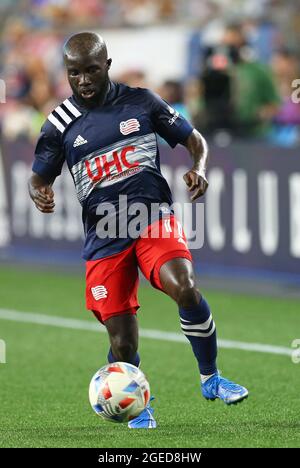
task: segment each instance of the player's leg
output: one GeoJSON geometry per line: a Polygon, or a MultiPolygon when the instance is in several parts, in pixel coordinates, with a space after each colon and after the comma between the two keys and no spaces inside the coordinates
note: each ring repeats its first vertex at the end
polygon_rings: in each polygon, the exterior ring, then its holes
{"type": "Polygon", "coordinates": [[[216,361],[217,351],[216,328],[207,302],[200,294],[195,284],[194,274],[192,264],[190,260],[186,258],[173,258],[162,265],[159,272],[159,277],[162,290],[168,295],[177,303],[179,310],[181,329],[191,343],[193,351],[198,363],[202,381],[206,380],[217,372],[216,361]]]}
{"type": "MultiPolygon", "coordinates": [[[[108,361],[111,363],[118,361],[129,362],[139,368],[140,358],[137,351],[138,347],[138,327],[136,315],[128,313],[112,317],[105,321],[104,324],[106,327],[109,334],[111,347],[108,356],[108,361]]],[[[156,422],[153,416],[154,409],[151,406],[149,402],[147,406],[139,416],[133,419],[128,423],[128,427],[131,428],[145,429],[156,428],[156,422]]],[[[152,401],[153,397],[149,400],[152,401]]]]}
{"type": "Polygon", "coordinates": [[[108,353],[108,358],[109,362],[114,362],[119,360],[131,363],[137,366],[139,365],[139,357],[137,353],[138,339],[138,335],[137,320],[135,315],[139,306],[137,298],[138,278],[138,272],[133,245],[131,247],[117,254],[99,260],[87,262],[86,269],[86,289],[87,309],[92,310],[97,319],[106,326],[109,335],[111,346],[108,353]]]}
{"type": "Polygon", "coordinates": [[[138,327],[136,315],[129,312],[121,315],[113,316],[103,322],[108,332],[111,346],[108,355],[108,362],[112,362],[121,361],[130,363],[138,367],[140,363],[140,360],[138,352],[138,327]]]}
{"type": "Polygon", "coordinates": [[[196,288],[191,254],[187,248],[185,235],[181,226],[173,215],[168,219],[163,219],[148,227],[148,235],[141,238],[136,245],[136,251],[139,265],[145,275],[154,287],[163,291],[171,297],[178,305],[182,331],[190,342],[199,366],[202,385],[202,391],[205,397],[212,399],[219,397],[227,403],[231,403],[246,397],[248,393],[246,389],[220,377],[217,371],[216,361],[217,351],[216,328],[208,304],[196,288]],[[151,237],[151,232],[158,232],[160,237],[151,237]],[[169,237],[164,233],[165,228],[170,233],[169,237]]]}
{"type": "Polygon", "coordinates": [[[185,235],[181,226],[174,216],[170,216],[157,221],[148,227],[147,236],[143,235],[136,245],[136,251],[139,265],[145,275],[157,289],[162,290],[178,303],[182,329],[191,343],[200,368],[201,375],[203,379],[216,373],[216,360],[217,350],[215,326],[208,305],[195,286],[194,274],[191,261],[192,257],[187,247],[185,235]],[[192,327],[188,330],[187,326],[192,327]]]}
{"type": "MultiPolygon", "coordinates": [[[[140,358],[137,351],[138,345],[138,327],[137,323],[136,312],[139,306],[137,299],[138,277],[138,272],[134,246],[121,253],[108,258],[97,261],[88,262],[87,267],[86,284],[87,308],[93,311],[100,322],[104,324],[108,332],[111,346],[108,353],[108,361],[111,363],[118,361],[128,362],[138,367],[140,363],[140,358]]],[[[153,409],[148,402],[147,408],[137,417],[132,420],[127,424],[131,428],[156,428],[156,422],[153,416],[153,409]]]]}
{"type": "Polygon", "coordinates": [[[216,364],[217,348],[216,329],[208,303],[198,291],[195,284],[193,268],[191,261],[185,258],[173,258],[162,265],[159,272],[160,283],[163,291],[176,301],[179,308],[180,321],[182,330],[190,342],[195,356],[198,362],[201,378],[202,393],[207,399],[212,400],[219,398],[228,404],[236,403],[245,399],[248,395],[247,389],[224,378],[219,375],[216,364]]]}

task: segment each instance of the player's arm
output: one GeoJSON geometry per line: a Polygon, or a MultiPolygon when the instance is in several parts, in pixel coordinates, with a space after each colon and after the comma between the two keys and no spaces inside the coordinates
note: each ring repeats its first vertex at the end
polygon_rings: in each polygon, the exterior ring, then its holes
{"type": "Polygon", "coordinates": [[[193,201],[203,195],[206,191],[208,186],[208,182],[206,178],[206,172],[208,160],[208,147],[206,141],[200,133],[195,129],[192,130],[186,141],[182,144],[186,147],[190,154],[193,160],[193,166],[183,177],[183,178],[189,189],[189,191],[195,191],[191,197],[192,202],[193,201]]]}
{"type": "Polygon", "coordinates": [[[173,149],[178,144],[184,145],[188,150],[194,162],[192,169],[184,175],[184,179],[190,191],[195,190],[195,192],[190,199],[195,200],[206,192],[208,183],[205,175],[208,157],[208,148],[205,140],[199,132],[191,126],[191,124],[185,119],[173,108],[166,102],[162,100],[159,96],[153,93],[148,90],[146,96],[147,101],[151,110],[151,117],[154,129],[173,149]]]}
{"type": "Polygon", "coordinates": [[[32,173],[29,179],[28,184],[29,195],[35,204],[38,210],[44,213],[53,213],[55,204],[54,201],[54,193],[52,187],[52,185],[56,177],[60,175],[64,161],[64,156],[62,148],[62,139],[61,135],[55,127],[47,120],[42,128],[41,133],[36,146],[35,157],[32,168],[32,173]]]}
{"type": "Polygon", "coordinates": [[[31,198],[35,204],[38,210],[44,213],[50,213],[54,212],[54,205],[55,207],[54,198],[54,193],[52,187],[52,183],[47,182],[39,175],[33,172],[28,182],[28,188],[29,194],[31,198]]]}

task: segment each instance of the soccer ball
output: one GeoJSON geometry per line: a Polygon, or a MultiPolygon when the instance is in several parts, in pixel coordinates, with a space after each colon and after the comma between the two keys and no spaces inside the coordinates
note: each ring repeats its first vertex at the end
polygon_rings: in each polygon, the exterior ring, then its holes
{"type": "Polygon", "coordinates": [[[102,417],[106,420],[114,422],[126,422],[136,417],[144,410],[150,399],[150,386],[145,376],[141,370],[133,365],[123,362],[116,362],[107,365],[98,370],[92,378],[89,387],[89,399],[92,407],[96,414],[102,417]]]}

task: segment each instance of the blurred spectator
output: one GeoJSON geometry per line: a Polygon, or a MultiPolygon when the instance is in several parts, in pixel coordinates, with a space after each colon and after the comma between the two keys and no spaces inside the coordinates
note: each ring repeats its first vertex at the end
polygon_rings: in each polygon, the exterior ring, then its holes
{"type": "Polygon", "coordinates": [[[262,137],[267,135],[271,127],[271,122],[277,111],[280,102],[278,93],[270,70],[267,66],[257,62],[242,33],[240,25],[231,25],[226,28],[221,44],[217,47],[207,49],[205,68],[201,78],[203,89],[204,112],[201,120],[206,119],[208,131],[222,128],[226,128],[234,134],[247,137],[262,137]]]}
{"type": "Polygon", "coordinates": [[[150,0],[121,0],[122,7],[122,11],[123,17],[125,24],[137,26],[143,26],[157,22],[159,18],[159,6],[158,2],[150,0]]]}
{"type": "Polygon", "coordinates": [[[30,138],[34,139],[39,132],[42,123],[48,110],[56,101],[56,79],[58,68],[61,62],[60,56],[57,52],[61,39],[53,33],[36,33],[30,31],[22,19],[11,18],[6,24],[2,34],[3,40],[3,55],[1,75],[6,82],[7,96],[7,104],[1,107],[2,133],[8,138],[30,138]]]}
{"type": "MultiPolygon", "coordinates": [[[[285,44],[298,44],[300,37],[300,9],[292,0],[154,0],[47,0],[1,0],[0,5],[0,30],[1,34],[0,57],[0,78],[5,79],[7,91],[7,104],[0,107],[0,125],[8,138],[28,137],[35,139],[42,121],[55,105],[69,95],[70,91],[65,75],[61,54],[61,44],[67,36],[78,30],[89,29],[100,30],[115,27],[142,28],[146,26],[173,23],[187,32],[191,26],[194,30],[189,39],[187,64],[182,70],[182,78],[188,78],[182,86],[179,81],[169,80],[161,85],[159,92],[169,103],[201,129],[226,128],[237,135],[260,137],[267,136],[272,125],[271,140],[291,144],[297,140],[299,124],[299,107],[290,101],[290,84],[293,79],[300,76],[296,56],[285,51],[273,52],[285,44]],[[225,27],[228,19],[239,22],[238,26],[225,27]],[[271,59],[272,71],[266,65],[271,59]]],[[[152,87],[137,59],[137,68],[125,70],[118,76],[112,78],[134,87],[152,87]]]]}
{"type": "Polygon", "coordinates": [[[121,13],[123,21],[126,25],[133,26],[144,26],[166,20],[170,20],[175,16],[175,11],[176,1],[172,0],[120,0],[121,8],[120,14],[121,13]]]}
{"type": "Polygon", "coordinates": [[[278,29],[278,26],[271,21],[271,20],[264,17],[260,18],[254,17],[248,17],[243,21],[242,28],[244,34],[247,40],[247,42],[251,47],[255,54],[257,60],[262,63],[269,64],[273,54],[276,49],[281,45],[282,37],[278,29]]]}
{"type": "Polygon", "coordinates": [[[241,132],[253,136],[264,136],[270,128],[270,123],[277,111],[280,101],[278,93],[269,67],[258,62],[251,54],[251,50],[248,46],[238,24],[227,28],[223,40],[224,45],[228,47],[235,58],[232,71],[233,75],[234,87],[236,87],[236,95],[234,99],[234,103],[236,111],[236,118],[241,132]]]}
{"type": "Polygon", "coordinates": [[[184,87],[180,82],[172,80],[167,80],[161,86],[158,91],[161,97],[165,100],[176,110],[184,117],[189,120],[192,120],[188,109],[184,102],[184,87]]]}
{"type": "Polygon", "coordinates": [[[20,0],[23,4],[23,10],[26,18],[31,27],[38,28],[43,28],[47,27],[52,28],[64,28],[69,26],[78,27],[82,25],[91,24],[89,26],[98,25],[105,13],[104,8],[104,0],[85,0],[84,2],[80,0],[20,0]],[[27,12],[24,7],[27,3],[27,12]]]}
{"type": "Polygon", "coordinates": [[[1,120],[1,134],[8,140],[15,140],[19,139],[26,140],[35,140],[45,119],[44,115],[30,106],[15,102],[8,104],[7,110],[1,120]]]}
{"type": "Polygon", "coordinates": [[[194,79],[198,79],[203,70],[205,49],[208,47],[216,46],[221,40],[225,27],[225,19],[220,6],[214,1],[210,1],[204,0],[203,2],[193,1],[190,4],[191,13],[195,19],[197,17],[197,29],[193,30],[188,39],[187,50],[187,60],[186,79],[189,81],[194,79]]]}

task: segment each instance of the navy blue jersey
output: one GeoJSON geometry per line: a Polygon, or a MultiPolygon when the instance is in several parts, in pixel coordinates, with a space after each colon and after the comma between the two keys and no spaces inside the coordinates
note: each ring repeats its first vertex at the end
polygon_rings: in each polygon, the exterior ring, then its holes
{"type": "Polygon", "coordinates": [[[33,171],[49,182],[53,180],[60,174],[65,160],[73,178],[78,198],[82,206],[83,221],[86,239],[83,254],[85,260],[93,260],[112,255],[130,246],[132,237],[101,238],[97,235],[96,228],[100,216],[96,212],[98,207],[108,202],[115,207],[116,213],[120,211],[119,195],[126,195],[128,203],[141,202],[149,206],[153,203],[160,203],[172,204],[172,198],[168,184],[160,172],[159,154],[156,133],[163,137],[172,148],[186,140],[194,128],[182,116],[157,95],[146,89],[129,87],[122,84],[111,82],[103,105],[92,109],[88,109],[79,105],[73,96],[63,102],[50,114],[42,128],[36,147],[33,171]]]}

